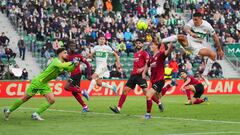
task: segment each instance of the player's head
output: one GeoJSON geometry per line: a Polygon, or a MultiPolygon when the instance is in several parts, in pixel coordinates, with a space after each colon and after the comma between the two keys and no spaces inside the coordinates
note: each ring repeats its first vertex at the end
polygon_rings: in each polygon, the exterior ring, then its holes
{"type": "Polygon", "coordinates": [[[197,12],[193,14],[193,22],[195,26],[200,26],[202,23],[202,14],[198,12],[197,12]]]}
{"type": "Polygon", "coordinates": [[[98,40],[98,44],[101,45],[105,45],[106,39],[105,41],[105,37],[102,33],[100,36],[99,34],[98,40]]]}
{"type": "Polygon", "coordinates": [[[143,48],[143,44],[141,39],[136,39],[135,41],[135,45],[137,50],[141,50],[143,48]]]}
{"type": "Polygon", "coordinates": [[[180,77],[184,79],[187,77],[187,72],[183,70],[180,72],[180,77]]]}
{"type": "Polygon", "coordinates": [[[161,43],[160,45],[158,41],[153,41],[151,44],[150,49],[151,47],[151,51],[155,52],[159,50],[161,46],[161,43]]]}
{"type": "Polygon", "coordinates": [[[74,54],[75,52],[76,46],[75,42],[71,40],[71,41],[68,42],[68,46],[70,50],[70,54],[74,54]]]}
{"type": "Polygon", "coordinates": [[[58,58],[63,59],[65,62],[67,60],[68,54],[66,49],[64,48],[59,48],[56,52],[56,53],[58,56],[58,58]]]}

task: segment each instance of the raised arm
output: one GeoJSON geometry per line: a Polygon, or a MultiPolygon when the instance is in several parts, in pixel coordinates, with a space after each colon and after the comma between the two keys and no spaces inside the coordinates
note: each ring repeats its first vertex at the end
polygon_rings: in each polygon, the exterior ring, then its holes
{"type": "Polygon", "coordinates": [[[120,59],[117,53],[114,51],[113,54],[115,58],[116,62],[117,69],[120,69],[121,65],[120,63],[120,59]]]}
{"type": "Polygon", "coordinates": [[[165,52],[165,56],[169,56],[174,49],[173,45],[172,44],[171,42],[168,46],[168,48],[165,52]]]}
{"type": "Polygon", "coordinates": [[[221,47],[220,42],[220,41],[217,34],[215,34],[217,33],[213,34],[213,36],[212,36],[214,40],[216,47],[218,56],[222,59],[222,58],[224,55],[224,53],[221,47]]]}

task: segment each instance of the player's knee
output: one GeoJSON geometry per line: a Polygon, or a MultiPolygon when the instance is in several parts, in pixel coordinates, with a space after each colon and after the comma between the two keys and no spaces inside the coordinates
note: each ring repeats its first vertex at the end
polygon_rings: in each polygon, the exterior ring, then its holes
{"type": "Polygon", "coordinates": [[[179,34],[178,36],[177,34],[178,41],[184,41],[186,39],[185,35],[179,34]]]}
{"type": "Polygon", "coordinates": [[[216,54],[212,52],[211,51],[210,56],[211,60],[214,61],[216,60],[216,54]]]}
{"type": "Polygon", "coordinates": [[[126,88],[123,90],[123,94],[126,95],[129,93],[130,89],[126,88]]]}

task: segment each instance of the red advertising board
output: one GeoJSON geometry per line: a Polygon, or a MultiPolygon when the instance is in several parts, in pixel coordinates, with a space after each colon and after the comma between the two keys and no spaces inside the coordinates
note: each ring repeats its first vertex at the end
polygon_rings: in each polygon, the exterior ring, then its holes
{"type": "MultiPolygon", "coordinates": [[[[210,80],[210,86],[205,89],[205,94],[240,94],[240,79],[220,79],[218,80],[210,80]]],[[[28,81],[0,81],[0,98],[17,97],[19,97],[23,95],[30,82],[28,81]]],[[[64,90],[65,81],[52,81],[48,84],[53,90],[55,96],[71,96],[71,93],[64,90]]],[[[92,96],[112,96],[114,95],[113,91],[109,90],[108,88],[104,88],[96,86],[93,89],[90,94],[92,96]]],[[[117,86],[118,94],[121,94],[126,82],[126,80],[103,80],[106,82],[110,84],[111,85],[115,85],[117,86]]],[[[185,93],[181,92],[180,88],[183,83],[182,79],[177,81],[178,85],[179,86],[173,87],[166,93],[169,95],[181,95],[185,93]]],[[[136,96],[143,95],[142,91],[138,85],[136,88],[129,93],[129,95],[134,96],[136,96]]],[[[89,85],[90,81],[86,80],[82,80],[84,81],[81,81],[81,89],[87,89],[89,85]]],[[[168,81],[166,84],[169,83],[168,81]]]]}

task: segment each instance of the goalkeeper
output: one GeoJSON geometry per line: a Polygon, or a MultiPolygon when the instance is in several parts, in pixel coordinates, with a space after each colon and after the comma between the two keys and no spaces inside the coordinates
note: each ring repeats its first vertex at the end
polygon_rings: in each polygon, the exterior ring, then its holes
{"type": "Polygon", "coordinates": [[[53,60],[48,66],[45,70],[42,71],[42,73],[32,80],[24,95],[19,99],[15,101],[13,105],[9,108],[5,108],[3,111],[5,121],[6,120],[8,120],[10,114],[31,98],[36,94],[39,93],[46,98],[47,102],[42,103],[38,109],[32,115],[32,119],[35,120],[45,120],[40,117],[40,115],[52,105],[56,102],[55,101],[54,95],[51,89],[48,85],[48,82],[52,80],[52,79],[56,79],[57,76],[64,71],[69,71],[77,65],[78,65],[79,61],[76,59],[70,62],[64,62],[67,61],[68,54],[66,49],[62,48],[61,48],[59,49],[58,49],[56,53],[57,53],[58,57],[53,59],[53,60]]]}

